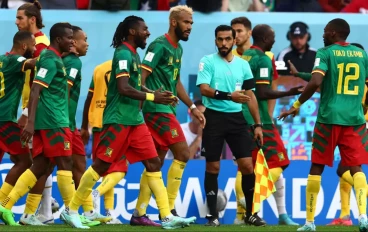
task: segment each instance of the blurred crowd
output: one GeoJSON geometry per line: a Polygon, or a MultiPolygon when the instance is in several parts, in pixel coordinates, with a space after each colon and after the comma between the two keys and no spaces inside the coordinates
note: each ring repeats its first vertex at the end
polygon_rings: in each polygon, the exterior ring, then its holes
{"type": "MultiPolygon", "coordinates": [[[[222,11],[223,12],[245,12],[249,11],[264,12],[334,12],[357,13],[368,13],[368,0],[108,0],[110,1],[102,0],[40,0],[41,3],[44,9],[65,9],[96,10],[106,10],[110,11],[129,10],[156,11],[165,11],[176,5],[185,4],[192,7],[196,11],[207,13],[222,11]]],[[[25,2],[34,2],[31,0],[0,0],[1,4],[1,8],[17,8],[25,2]]]]}

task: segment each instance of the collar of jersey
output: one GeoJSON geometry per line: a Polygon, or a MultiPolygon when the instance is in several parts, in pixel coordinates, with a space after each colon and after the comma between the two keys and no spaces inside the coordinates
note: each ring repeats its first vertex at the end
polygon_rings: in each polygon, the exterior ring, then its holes
{"type": "Polygon", "coordinates": [[[53,51],[57,56],[61,57],[61,55],[57,50],[50,46],[48,47],[47,48],[47,49],[53,51]]]}
{"type": "Polygon", "coordinates": [[[342,46],[346,46],[350,44],[347,42],[337,42],[335,44],[341,45],[342,46]]]}
{"type": "Polygon", "coordinates": [[[165,36],[169,43],[175,48],[179,47],[178,46],[178,44],[175,44],[171,39],[168,34],[165,34],[165,36]]]}
{"type": "Polygon", "coordinates": [[[252,45],[250,48],[259,50],[263,52],[264,54],[264,52],[260,47],[252,45]]]}
{"type": "Polygon", "coordinates": [[[44,35],[42,31],[40,31],[36,33],[35,32],[34,37],[44,36],[42,35],[44,35]]]}
{"type": "Polygon", "coordinates": [[[137,53],[136,49],[133,48],[129,43],[125,42],[121,43],[126,46],[126,48],[127,46],[129,50],[131,50],[135,55],[137,53]]]}

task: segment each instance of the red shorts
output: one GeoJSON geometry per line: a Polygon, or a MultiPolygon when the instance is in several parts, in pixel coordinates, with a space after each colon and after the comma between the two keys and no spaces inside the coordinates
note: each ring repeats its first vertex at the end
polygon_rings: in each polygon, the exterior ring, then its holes
{"type": "MultiPolygon", "coordinates": [[[[263,133],[263,139],[264,145],[263,143],[262,149],[268,165],[269,169],[287,166],[290,162],[285,147],[278,130],[275,125],[271,124],[265,124],[262,129],[263,133]]],[[[259,150],[257,146],[252,152],[253,163],[254,162],[255,162],[259,150]]]]}
{"type": "Polygon", "coordinates": [[[69,128],[57,128],[55,129],[36,130],[33,136],[33,143],[32,156],[35,157],[41,154],[48,158],[51,158],[65,156],[72,156],[72,149],[71,142],[73,136],[69,128]]]}
{"type": "Polygon", "coordinates": [[[29,154],[30,150],[29,152],[28,144],[22,143],[20,138],[22,129],[21,129],[17,123],[11,122],[0,122],[0,153],[1,159],[5,152],[9,153],[11,155],[18,155],[29,154]]]}
{"type": "MultiPolygon", "coordinates": [[[[124,158],[123,158],[117,162],[112,163],[107,172],[102,175],[103,176],[115,172],[127,172],[128,170],[128,163],[126,159],[124,158]]],[[[102,133],[101,131],[94,131],[93,133],[92,152],[92,158],[94,162],[96,155],[96,149],[98,144],[99,144],[102,133]]]]}
{"type": "Polygon", "coordinates": [[[156,147],[158,150],[168,151],[170,145],[181,142],[186,142],[185,137],[179,122],[174,114],[162,113],[145,113],[144,116],[146,124],[150,131],[156,147]]]}
{"type": "Polygon", "coordinates": [[[96,149],[96,156],[100,159],[104,161],[109,163],[113,163],[118,162],[125,157],[131,164],[145,160],[153,158],[158,157],[151,135],[146,125],[144,124],[133,126],[127,126],[120,124],[108,124],[110,125],[105,125],[102,131],[102,135],[96,149]]]}
{"type": "Polygon", "coordinates": [[[81,136],[80,131],[79,133],[78,129],[75,129],[74,132],[71,132],[72,138],[71,140],[72,152],[73,155],[80,155],[84,156],[86,155],[84,145],[81,136]]]}
{"type": "Polygon", "coordinates": [[[312,148],[312,163],[327,165],[331,167],[333,166],[335,148],[338,147],[340,152],[341,160],[341,164],[344,166],[358,166],[364,164],[368,164],[368,146],[366,125],[364,124],[357,126],[344,126],[319,123],[317,122],[314,129],[312,148]]]}

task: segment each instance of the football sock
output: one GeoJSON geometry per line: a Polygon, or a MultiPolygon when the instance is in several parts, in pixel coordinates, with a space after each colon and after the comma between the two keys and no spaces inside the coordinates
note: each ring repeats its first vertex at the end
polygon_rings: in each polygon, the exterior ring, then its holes
{"type": "Polygon", "coordinates": [[[252,215],[253,201],[254,190],[255,182],[255,175],[253,172],[252,174],[248,174],[242,175],[242,186],[243,192],[245,196],[246,204],[246,216],[248,217],[252,215]]]}
{"type": "Polygon", "coordinates": [[[139,195],[137,201],[136,209],[138,216],[142,216],[146,214],[146,209],[150,200],[152,192],[151,191],[150,187],[149,187],[146,173],[147,173],[145,168],[141,176],[140,184],[140,188],[139,195]]]}
{"type": "Polygon", "coordinates": [[[317,197],[320,190],[321,180],[321,176],[319,175],[308,175],[307,185],[306,190],[306,212],[307,216],[306,218],[307,222],[314,222],[315,211],[317,202],[317,197]]]}
{"type": "Polygon", "coordinates": [[[42,195],[43,194],[35,194],[29,193],[27,196],[26,200],[26,204],[24,212],[25,214],[34,215],[36,212],[41,201],[42,195]]]}
{"type": "Polygon", "coordinates": [[[171,215],[169,205],[167,192],[162,179],[162,175],[161,171],[157,172],[146,172],[147,181],[150,188],[152,192],[155,197],[156,201],[160,214],[161,218],[163,219],[171,215]]]}
{"type": "Polygon", "coordinates": [[[109,174],[104,177],[101,183],[96,189],[99,192],[100,196],[104,195],[106,192],[114,188],[125,176],[125,172],[114,172],[109,174]]]}
{"type": "Polygon", "coordinates": [[[359,214],[361,215],[366,214],[366,209],[367,189],[366,175],[362,172],[358,172],[353,175],[354,184],[354,189],[356,194],[356,198],[358,206],[359,214]]]}
{"type": "Polygon", "coordinates": [[[218,219],[217,204],[218,184],[218,174],[214,174],[207,172],[205,172],[204,188],[205,188],[206,195],[207,201],[207,205],[209,210],[209,214],[213,217],[218,219]]]}
{"type": "Polygon", "coordinates": [[[9,194],[13,188],[14,186],[11,185],[6,182],[4,182],[0,189],[0,202],[2,202],[9,194]]]}
{"type": "Polygon", "coordinates": [[[4,200],[1,205],[7,209],[11,209],[18,200],[27,193],[33,188],[37,181],[36,177],[30,169],[27,169],[19,178],[14,187],[9,194],[4,200]]]}
{"type": "Polygon", "coordinates": [[[244,215],[245,211],[245,209],[239,204],[239,200],[243,198],[244,198],[244,194],[242,188],[242,175],[240,171],[237,171],[237,173],[235,183],[235,191],[237,202],[237,207],[236,216],[238,220],[243,220],[244,215]]]}
{"type": "MultiPolygon", "coordinates": [[[[72,177],[72,171],[60,170],[58,170],[56,174],[57,174],[57,184],[62,198],[65,205],[68,206],[75,192],[75,186],[74,181],[72,177]]],[[[83,198],[86,199],[87,197],[83,198]]]]}
{"type": "Polygon", "coordinates": [[[352,188],[352,185],[347,182],[342,178],[340,178],[340,191],[341,205],[340,218],[342,218],[346,216],[350,216],[350,196],[352,188]]]}
{"type": "Polygon", "coordinates": [[[278,211],[279,216],[283,214],[287,214],[285,200],[285,180],[283,177],[282,172],[278,179],[275,183],[276,192],[273,193],[273,195],[275,199],[278,211]]]}
{"type": "Polygon", "coordinates": [[[169,201],[169,205],[170,209],[174,209],[175,205],[175,201],[180,187],[182,177],[186,164],[187,163],[174,159],[168,171],[167,178],[167,192],[169,201]]]}

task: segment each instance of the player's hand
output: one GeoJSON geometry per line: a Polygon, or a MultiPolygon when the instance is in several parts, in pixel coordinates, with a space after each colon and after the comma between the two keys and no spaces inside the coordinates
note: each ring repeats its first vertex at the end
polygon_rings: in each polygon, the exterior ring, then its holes
{"type": "Polygon", "coordinates": [[[250,97],[246,95],[245,94],[245,90],[241,90],[239,91],[235,91],[231,94],[232,100],[233,101],[237,103],[245,103],[250,101],[250,97]]]}
{"type": "Polygon", "coordinates": [[[173,107],[177,107],[175,106],[179,105],[179,98],[177,96],[173,95],[172,97],[174,98],[174,102],[171,104],[173,107]]]}
{"type": "Polygon", "coordinates": [[[161,86],[158,90],[154,91],[154,101],[152,101],[159,104],[170,105],[168,104],[173,104],[175,101],[176,100],[174,95],[169,91],[165,91],[161,92],[162,88],[161,86]]]}
{"type": "Polygon", "coordinates": [[[199,121],[201,125],[202,128],[204,128],[206,123],[206,120],[202,112],[201,112],[196,108],[195,108],[191,110],[191,114],[196,117],[199,121]]]}
{"type": "Polygon", "coordinates": [[[296,86],[298,87],[294,87],[289,90],[290,95],[292,96],[300,94],[304,91],[304,86],[296,86]]]}
{"type": "Polygon", "coordinates": [[[80,130],[82,140],[85,146],[86,144],[87,146],[90,136],[90,134],[88,130],[81,128],[81,132],[80,130]]]}
{"type": "Polygon", "coordinates": [[[293,107],[291,107],[288,111],[284,112],[281,113],[280,116],[277,117],[279,121],[280,120],[284,121],[286,118],[287,117],[290,115],[292,115],[294,118],[295,116],[298,112],[300,110],[293,107]]]}
{"type": "Polygon", "coordinates": [[[28,116],[27,118],[26,116],[22,114],[18,120],[18,125],[23,129],[26,125],[28,120],[28,116]]]}
{"type": "Polygon", "coordinates": [[[262,128],[260,127],[256,127],[254,130],[254,139],[258,140],[260,144],[260,146],[263,146],[263,135],[262,128]]]}
{"type": "Polygon", "coordinates": [[[25,143],[28,143],[29,141],[32,137],[34,133],[34,123],[30,123],[28,122],[22,132],[21,137],[21,141],[25,143]]]}
{"type": "Polygon", "coordinates": [[[203,129],[200,125],[197,130],[197,136],[202,138],[203,133],[203,129]]]}
{"type": "Polygon", "coordinates": [[[288,62],[290,69],[290,74],[294,76],[296,76],[298,73],[298,71],[294,65],[289,59],[288,62]]]}

